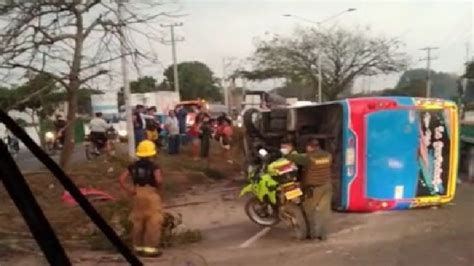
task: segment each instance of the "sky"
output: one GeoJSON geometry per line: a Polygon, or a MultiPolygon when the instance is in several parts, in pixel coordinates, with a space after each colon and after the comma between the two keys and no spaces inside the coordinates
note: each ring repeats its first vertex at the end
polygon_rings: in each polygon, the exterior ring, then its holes
{"type": "MultiPolygon", "coordinates": [[[[181,16],[164,18],[150,27],[140,28],[145,31],[152,30],[155,37],[170,39],[169,29],[160,27],[160,23],[182,22],[183,26],[175,28],[177,37],[183,37],[185,41],[177,42],[177,52],[178,62],[197,60],[207,64],[218,78],[223,77],[223,60],[228,57],[227,62],[233,62],[225,71],[229,73],[240,64],[246,66],[246,59],[251,57],[255,49],[256,40],[268,38],[275,34],[291,37],[296,27],[310,27],[315,25],[296,17],[317,22],[334,16],[349,8],[356,8],[354,12],[347,12],[322,24],[323,27],[338,26],[351,29],[356,27],[366,29],[369,36],[392,38],[397,37],[405,44],[400,51],[406,53],[411,59],[410,68],[426,68],[426,61],[419,60],[426,57],[426,52],[419,49],[426,47],[438,47],[433,53],[432,70],[461,74],[468,54],[471,58],[474,54],[474,1],[453,0],[449,1],[428,1],[410,0],[388,1],[383,0],[371,1],[349,0],[342,1],[290,0],[166,0],[170,2],[148,13],[179,10],[173,13],[181,16]],[[291,14],[295,17],[285,17],[284,14],[291,14]]],[[[137,70],[130,64],[130,80],[146,75],[150,75],[162,81],[164,69],[172,63],[171,46],[155,41],[149,44],[145,37],[131,36],[136,46],[148,46],[159,59],[156,63],[145,63],[141,61],[142,66],[137,70]]],[[[396,74],[357,78],[354,92],[384,89],[395,86],[401,73],[396,74]]],[[[118,89],[123,84],[119,73],[112,78],[104,77],[93,82],[92,87],[118,89]]],[[[248,89],[270,89],[279,83],[270,81],[263,83],[246,83],[248,89]]],[[[120,60],[109,65],[115,72],[120,73],[120,60]]]]}
{"type": "MultiPolygon", "coordinates": [[[[312,26],[312,24],[292,17],[284,17],[283,14],[289,14],[314,21],[323,20],[349,8],[356,8],[357,10],[337,17],[324,23],[324,27],[334,26],[367,28],[372,36],[397,37],[406,45],[401,51],[406,52],[411,58],[410,68],[426,67],[426,61],[419,61],[427,55],[421,48],[429,46],[440,48],[432,52],[437,59],[432,61],[432,70],[461,74],[468,51],[471,57],[474,51],[474,35],[473,24],[474,2],[468,1],[356,1],[321,1],[275,0],[271,1],[257,0],[252,1],[240,0],[223,0],[217,1],[186,0],[178,2],[185,16],[173,19],[169,22],[183,22],[183,26],[176,28],[176,35],[186,39],[177,45],[178,57],[179,62],[196,60],[201,61],[210,66],[216,76],[221,77],[223,72],[223,58],[228,57],[236,58],[235,62],[242,61],[251,56],[255,48],[255,39],[276,34],[290,36],[296,26],[312,26]]],[[[357,90],[377,90],[395,86],[401,73],[391,75],[386,75],[368,78],[359,78],[355,85],[357,90]]],[[[142,75],[148,74],[162,79],[163,66],[171,64],[171,46],[158,45],[155,49],[160,61],[159,65],[147,67],[140,71],[142,75]]],[[[260,86],[273,86],[267,83],[263,85],[254,83],[250,86],[256,89],[260,86]]],[[[137,74],[132,73],[132,79],[137,74]]]]}

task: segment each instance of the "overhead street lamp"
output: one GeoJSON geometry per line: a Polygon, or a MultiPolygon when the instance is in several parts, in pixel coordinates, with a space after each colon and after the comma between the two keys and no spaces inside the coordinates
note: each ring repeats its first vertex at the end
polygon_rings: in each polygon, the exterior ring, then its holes
{"type": "MultiPolygon", "coordinates": [[[[347,9],[342,11],[325,19],[319,21],[315,21],[306,18],[291,14],[283,14],[284,17],[288,17],[293,18],[310,23],[317,25],[318,28],[324,23],[328,21],[336,18],[346,13],[352,12],[358,10],[355,8],[349,8],[347,9]]],[[[320,51],[320,55],[319,55],[317,60],[318,68],[318,102],[322,104],[322,62],[321,60],[322,54],[320,51]]]]}

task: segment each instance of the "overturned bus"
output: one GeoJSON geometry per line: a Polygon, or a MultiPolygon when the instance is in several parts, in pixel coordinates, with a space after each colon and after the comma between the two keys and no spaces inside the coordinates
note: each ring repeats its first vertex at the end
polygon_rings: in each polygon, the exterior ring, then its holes
{"type": "Polygon", "coordinates": [[[265,111],[249,110],[244,117],[246,136],[244,143],[248,158],[252,156],[251,148],[262,143],[277,148],[283,136],[292,135],[298,151],[303,152],[306,140],[311,137],[319,139],[322,147],[334,155],[333,174],[333,184],[334,190],[333,205],[335,209],[346,211],[371,211],[410,208],[446,204],[454,198],[458,166],[458,120],[457,107],[453,102],[436,99],[401,97],[375,97],[373,98],[356,98],[305,106],[276,109],[265,111]]]}

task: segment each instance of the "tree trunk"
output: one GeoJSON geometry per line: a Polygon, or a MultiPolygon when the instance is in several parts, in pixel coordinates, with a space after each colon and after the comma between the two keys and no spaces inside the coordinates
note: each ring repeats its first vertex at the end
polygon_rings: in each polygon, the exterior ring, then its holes
{"type": "Polygon", "coordinates": [[[67,116],[67,126],[63,134],[65,134],[65,139],[63,149],[60,158],[60,165],[63,169],[67,169],[67,167],[74,152],[75,145],[74,134],[75,124],[77,109],[77,99],[78,83],[75,89],[73,83],[71,86],[67,92],[67,101],[68,105],[67,116]]]}
{"type": "Polygon", "coordinates": [[[65,144],[61,153],[60,164],[66,171],[75,147],[74,136],[76,116],[78,104],[78,91],[81,84],[80,77],[82,57],[83,43],[84,42],[83,21],[82,13],[76,11],[76,24],[77,28],[75,36],[75,42],[73,58],[70,71],[69,72],[69,82],[67,90],[67,99],[68,105],[67,122],[68,124],[65,131],[65,144]]]}

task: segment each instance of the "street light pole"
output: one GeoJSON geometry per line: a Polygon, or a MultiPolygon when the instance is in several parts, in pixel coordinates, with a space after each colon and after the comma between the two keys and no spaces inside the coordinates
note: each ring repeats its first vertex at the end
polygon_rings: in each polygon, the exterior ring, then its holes
{"type": "MultiPolygon", "coordinates": [[[[315,21],[291,14],[284,14],[283,16],[287,17],[291,17],[297,19],[310,23],[314,24],[319,28],[317,29],[321,29],[321,24],[340,16],[346,13],[355,11],[358,9],[354,8],[349,8],[347,9],[342,11],[334,15],[320,21],[315,21]]],[[[317,98],[319,103],[323,103],[322,94],[322,58],[323,54],[320,50],[320,53],[317,60],[318,70],[318,93],[317,98]]]]}
{"type": "Polygon", "coordinates": [[[135,158],[135,145],[133,121],[132,114],[131,97],[130,86],[128,76],[128,72],[126,56],[126,40],[125,35],[123,30],[124,26],[123,17],[124,0],[117,0],[118,7],[118,11],[117,13],[120,26],[118,27],[120,39],[121,66],[123,82],[124,93],[126,112],[127,135],[128,137],[128,152],[129,158],[135,158]]]}

